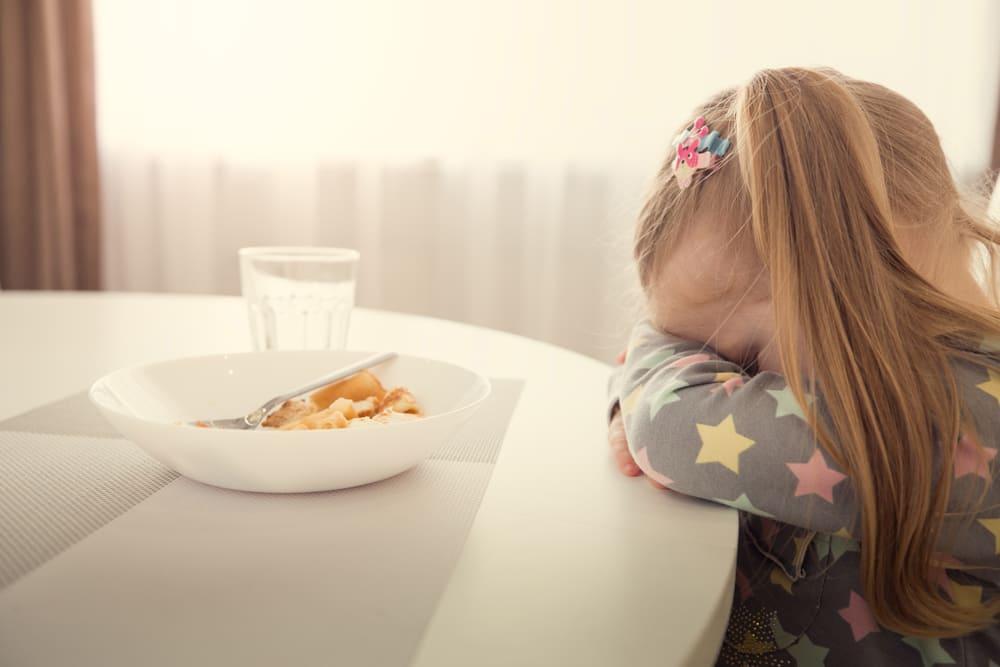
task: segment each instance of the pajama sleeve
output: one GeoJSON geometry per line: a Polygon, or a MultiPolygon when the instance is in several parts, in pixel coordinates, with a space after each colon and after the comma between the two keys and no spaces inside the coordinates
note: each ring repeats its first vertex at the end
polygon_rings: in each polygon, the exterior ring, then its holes
{"type": "Polygon", "coordinates": [[[850,481],[820,449],[804,413],[782,376],[768,371],[750,377],[740,366],[725,360],[703,345],[666,335],[644,321],[633,330],[625,365],[617,370],[611,384],[612,403],[620,406],[630,450],[637,464],[650,477],[676,491],[819,532],[849,536],[857,521],[857,507],[850,481]]]}

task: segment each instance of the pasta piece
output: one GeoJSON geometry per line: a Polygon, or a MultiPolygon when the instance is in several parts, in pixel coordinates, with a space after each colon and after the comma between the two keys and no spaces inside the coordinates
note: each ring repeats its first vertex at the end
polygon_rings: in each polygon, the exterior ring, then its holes
{"type": "Polygon", "coordinates": [[[387,393],[378,378],[369,371],[363,371],[346,379],[319,389],[310,395],[310,400],[317,409],[324,409],[328,407],[339,398],[345,398],[355,401],[361,401],[374,395],[380,401],[387,393]]]}
{"type": "Polygon", "coordinates": [[[375,396],[371,396],[361,401],[355,401],[353,404],[353,408],[358,418],[360,418],[373,416],[377,411],[379,401],[375,396]]]}
{"type": "Polygon", "coordinates": [[[315,408],[307,401],[300,399],[287,400],[274,412],[269,415],[263,422],[263,427],[279,428],[288,423],[296,421],[314,412],[315,408]]]}
{"type": "Polygon", "coordinates": [[[383,413],[391,410],[396,413],[411,414],[419,416],[423,414],[414,397],[405,387],[396,387],[385,395],[379,405],[378,413],[383,413]]]}
{"type": "Polygon", "coordinates": [[[342,412],[331,407],[306,416],[296,421],[285,424],[279,428],[283,430],[298,430],[303,428],[312,430],[325,429],[335,429],[346,428],[349,422],[342,412]]]}

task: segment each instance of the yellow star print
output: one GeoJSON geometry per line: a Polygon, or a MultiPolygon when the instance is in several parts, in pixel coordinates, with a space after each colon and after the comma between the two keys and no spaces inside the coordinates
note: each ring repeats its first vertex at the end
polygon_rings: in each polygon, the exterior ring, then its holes
{"type": "Polygon", "coordinates": [[[771,583],[779,586],[784,589],[787,593],[791,595],[793,582],[791,580],[782,569],[776,566],[772,570],[769,579],[771,583]]]}
{"type": "Polygon", "coordinates": [[[736,431],[733,416],[729,415],[717,425],[695,424],[702,444],[695,463],[709,463],[714,462],[722,464],[733,472],[739,474],[739,455],[754,445],[755,441],[741,435],[736,431]]]}
{"type": "Polygon", "coordinates": [[[992,519],[980,519],[977,521],[993,534],[996,545],[995,553],[1000,555],[1000,518],[994,518],[992,519]]]}
{"type": "Polygon", "coordinates": [[[980,384],[976,385],[978,389],[994,397],[1000,404],[1000,374],[991,369],[988,369],[989,380],[980,384]]]}
{"type": "Polygon", "coordinates": [[[628,396],[622,399],[620,407],[623,416],[627,417],[633,412],[644,387],[645,386],[641,385],[635,388],[628,396]]]}
{"type": "Polygon", "coordinates": [[[758,655],[774,651],[776,648],[773,643],[760,639],[751,632],[747,631],[744,636],[742,642],[735,647],[740,653],[758,655]]]}
{"type": "Polygon", "coordinates": [[[953,581],[949,580],[949,586],[952,599],[959,607],[967,608],[971,608],[980,604],[982,596],[982,588],[979,586],[959,584],[953,581]]]}

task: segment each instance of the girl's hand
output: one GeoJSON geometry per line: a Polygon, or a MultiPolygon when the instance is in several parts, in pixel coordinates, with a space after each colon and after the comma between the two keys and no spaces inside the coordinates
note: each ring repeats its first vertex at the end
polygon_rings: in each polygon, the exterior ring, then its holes
{"type": "MultiPolygon", "coordinates": [[[[632,477],[641,476],[643,472],[634,461],[629,449],[622,415],[620,411],[616,409],[609,426],[608,437],[608,442],[615,460],[616,464],[621,472],[626,475],[632,477]]],[[[653,487],[660,489],[667,488],[648,476],[645,478],[653,487]]],[[[625,362],[626,352],[622,351],[615,360],[620,365],[625,362]]]]}
{"type": "Polygon", "coordinates": [[[622,416],[620,412],[616,412],[609,425],[608,442],[617,466],[622,473],[633,478],[643,473],[633,459],[629,450],[622,416]]]}
{"type": "MultiPolygon", "coordinates": [[[[632,457],[628,446],[623,419],[620,412],[616,412],[609,425],[608,442],[618,467],[623,474],[632,477],[643,475],[643,471],[638,466],[632,457]]],[[[666,489],[666,487],[646,475],[645,479],[654,487],[658,489],[666,489]]]]}
{"type": "MultiPolygon", "coordinates": [[[[608,442],[617,465],[623,474],[630,476],[638,476],[641,472],[632,457],[628,447],[621,411],[616,408],[612,419],[609,425],[608,442]]],[[[626,351],[623,350],[616,358],[616,364],[623,365],[626,359],[626,351]]]]}

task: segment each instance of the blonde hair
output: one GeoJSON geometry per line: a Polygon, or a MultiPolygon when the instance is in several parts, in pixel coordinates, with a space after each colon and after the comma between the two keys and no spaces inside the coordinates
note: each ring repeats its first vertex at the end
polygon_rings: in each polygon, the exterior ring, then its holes
{"type": "Polygon", "coordinates": [[[644,290],[652,290],[660,257],[695,214],[725,224],[733,242],[754,252],[769,278],[779,354],[789,385],[802,406],[808,387],[821,386],[826,417],[820,422],[814,409],[809,419],[820,445],[851,477],[860,511],[861,575],[865,596],[879,624],[904,635],[956,637],[991,625],[1000,609],[1000,601],[971,607],[957,604],[938,590],[932,570],[940,565],[937,550],[951,490],[953,447],[966,420],[950,361],[953,356],[971,355],[986,336],[1000,336],[1000,314],[995,307],[996,278],[990,274],[994,308],[977,307],[951,297],[932,285],[904,258],[901,243],[933,246],[949,238],[995,265],[1000,235],[985,220],[971,213],[961,199],[931,123],[915,105],[890,89],[824,69],[789,68],[760,71],[744,86],[717,95],[697,111],[712,129],[733,140],[734,148],[713,173],[698,172],[691,187],[681,190],[672,177],[670,155],[639,218],[634,252],[644,290]]]}

